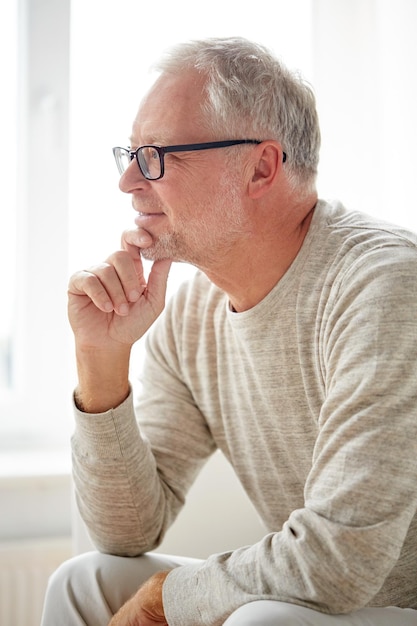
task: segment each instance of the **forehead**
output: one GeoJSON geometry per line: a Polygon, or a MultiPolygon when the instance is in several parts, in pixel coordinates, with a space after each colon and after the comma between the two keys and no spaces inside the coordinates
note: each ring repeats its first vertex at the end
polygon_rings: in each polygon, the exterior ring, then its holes
{"type": "Polygon", "coordinates": [[[133,125],[133,138],[143,143],[151,142],[160,143],[187,143],[196,140],[202,140],[202,115],[201,108],[204,98],[204,79],[198,72],[190,70],[180,75],[176,74],[163,74],[158,78],[141,103],[133,125]]]}

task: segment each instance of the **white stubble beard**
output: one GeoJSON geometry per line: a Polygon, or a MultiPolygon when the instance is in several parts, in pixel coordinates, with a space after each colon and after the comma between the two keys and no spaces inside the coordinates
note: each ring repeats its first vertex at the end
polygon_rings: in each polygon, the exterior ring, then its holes
{"type": "Polygon", "coordinates": [[[226,254],[236,239],[240,237],[245,228],[245,220],[242,208],[242,203],[238,193],[239,183],[236,176],[228,170],[219,181],[217,188],[208,201],[195,207],[195,215],[199,215],[198,220],[183,219],[179,216],[174,229],[165,232],[154,238],[153,246],[142,250],[142,255],[149,260],[169,259],[180,262],[186,262],[201,268],[205,268],[226,254]]]}

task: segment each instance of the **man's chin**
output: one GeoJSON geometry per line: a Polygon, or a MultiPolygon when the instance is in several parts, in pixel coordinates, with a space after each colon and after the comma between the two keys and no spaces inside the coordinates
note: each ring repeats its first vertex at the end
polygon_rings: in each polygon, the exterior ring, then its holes
{"type": "Polygon", "coordinates": [[[173,261],[177,261],[179,259],[173,258],[173,254],[169,254],[167,250],[158,250],[158,247],[153,246],[145,249],[141,249],[141,255],[145,260],[154,262],[155,261],[169,260],[173,261]]]}
{"type": "Polygon", "coordinates": [[[155,252],[153,248],[154,247],[150,248],[141,248],[140,251],[141,255],[144,259],[152,261],[156,260],[155,256],[155,252]]]}
{"type": "Polygon", "coordinates": [[[170,236],[161,236],[157,238],[153,238],[153,242],[151,246],[141,249],[141,254],[143,258],[150,261],[169,260],[173,262],[190,262],[185,258],[188,254],[182,254],[185,250],[183,245],[171,234],[170,236]]]}

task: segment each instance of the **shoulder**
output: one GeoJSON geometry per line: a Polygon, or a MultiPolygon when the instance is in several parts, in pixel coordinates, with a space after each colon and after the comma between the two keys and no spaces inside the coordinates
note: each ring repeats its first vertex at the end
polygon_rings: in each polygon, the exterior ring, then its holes
{"type": "Polygon", "coordinates": [[[317,206],[317,212],[312,225],[310,253],[312,263],[323,267],[331,281],[339,285],[347,281],[359,282],[361,276],[368,280],[374,275],[398,275],[398,272],[415,274],[417,267],[417,235],[411,231],[399,226],[356,211],[348,211],[338,202],[328,203],[321,200],[317,206]]]}
{"type": "Polygon", "coordinates": [[[343,247],[343,251],[354,250],[358,254],[383,247],[392,247],[409,248],[412,254],[417,254],[417,234],[405,228],[359,211],[349,211],[338,201],[328,202],[320,200],[317,204],[315,217],[312,223],[313,229],[331,244],[343,247]]]}

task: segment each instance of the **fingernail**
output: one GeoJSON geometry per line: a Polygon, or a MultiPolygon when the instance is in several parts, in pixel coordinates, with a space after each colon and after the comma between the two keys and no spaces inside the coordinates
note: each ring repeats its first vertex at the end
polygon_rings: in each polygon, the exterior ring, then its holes
{"type": "Polygon", "coordinates": [[[138,240],[139,244],[139,246],[147,246],[152,245],[152,237],[147,233],[142,233],[144,234],[139,234],[138,240]]]}

